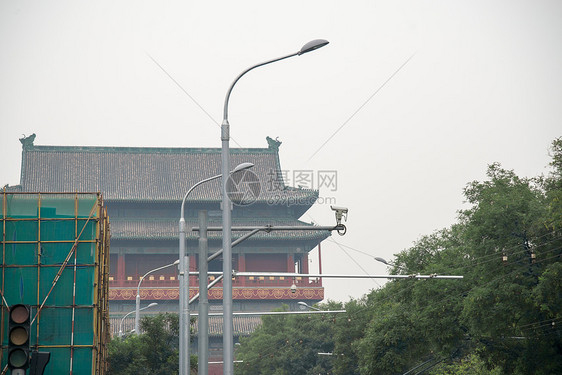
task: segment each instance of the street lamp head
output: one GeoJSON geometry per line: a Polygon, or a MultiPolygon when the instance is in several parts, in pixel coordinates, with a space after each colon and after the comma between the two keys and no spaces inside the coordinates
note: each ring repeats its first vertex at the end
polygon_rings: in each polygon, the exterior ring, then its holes
{"type": "Polygon", "coordinates": [[[311,41],[307,43],[302,47],[298,53],[298,55],[301,55],[305,53],[313,51],[322,47],[330,43],[326,40],[322,39],[317,39],[311,41]]]}
{"type": "Polygon", "coordinates": [[[388,261],[383,258],[379,257],[377,257],[373,258],[377,261],[378,261],[387,265],[391,265],[388,261]]]}
{"type": "Polygon", "coordinates": [[[159,304],[155,302],[151,303],[145,308],[147,308],[153,307],[159,304]]]}
{"type": "Polygon", "coordinates": [[[254,164],[249,162],[245,162],[238,165],[230,172],[231,174],[244,170],[252,168],[254,165],[254,164]]]}
{"type": "Polygon", "coordinates": [[[179,259],[175,261],[172,265],[177,265],[181,262],[180,261],[179,259]]]}
{"type": "Polygon", "coordinates": [[[300,301],[296,303],[301,306],[301,309],[308,308],[306,309],[312,310],[321,311],[321,310],[302,301],[300,301]]]}

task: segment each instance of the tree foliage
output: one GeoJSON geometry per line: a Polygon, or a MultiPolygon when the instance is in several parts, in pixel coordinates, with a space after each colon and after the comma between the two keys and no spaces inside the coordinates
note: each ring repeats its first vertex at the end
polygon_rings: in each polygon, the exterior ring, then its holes
{"type": "MultiPolygon", "coordinates": [[[[179,370],[179,319],[177,314],[160,314],[156,316],[141,318],[140,325],[143,333],[139,335],[130,335],[123,339],[117,337],[113,338],[109,345],[109,375],[160,375],[177,374],[179,370]]],[[[192,374],[197,372],[197,358],[192,356],[190,364],[192,374]]]]}
{"type": "Polygon", "coordinates": [[[263,327],[243,343],[239,351],[250,361],[238,374],[330,374],[349,375],[421,373],[450,375],[473,374],[549,374],[562,373],[562,207],[562,137],[552,143],[552,174],[533,178],[522,178],[496,163],[489,166],[486,180],[470,182],[463,191],[469,207],[459,212],[458,221],[450,227],[422,237],[410,248],[398,254],[390,273],[464,275],[463,280],[403,279],[390,282],[360,299],[346,302],[347,313],[334,319],[326,317],[289,317],[265,319],[263,327]],[[330,362],[323,362],[316,354],[321,349],[334,351],[330,362]]]}
{"type": "MultiPolygon", "coordinates": [[[[236,367],[236,374],[290,375],[295,374],[311,374],[326,373],[331,366],[332,357],[320,353],[333,353],[333,327],[337,317],[329,315],[301,316],[291,315],[263,316],[263,324],[252,334],[251,338],[242,339],[236,354],[238,360],[243,360],[236,367]]],[[[339,309],[342,305],[331,304],[324,308],[339,309]]]]}

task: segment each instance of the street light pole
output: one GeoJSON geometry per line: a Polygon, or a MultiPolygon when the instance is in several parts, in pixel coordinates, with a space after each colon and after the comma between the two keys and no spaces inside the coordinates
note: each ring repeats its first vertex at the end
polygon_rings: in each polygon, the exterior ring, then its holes
{"type": "Polygon", "coordinates": [[[145,277],[151,273],[155,272],[168,267],[174,266],[179,264],[179,260],[176,260],[174,263],[163,266],[149,271],[142,276],[139,281],[137,289],[136,301],[135,316],[135,334],[140,334],[139,330],[140,310],[140,288],[141,284],[145,277]]]}
{"type": "Polygon", "coordinates": [[[199,305],[198,328],[198,374],[203,375],[208,375],[208,340],[209,336],[208,301],[208,263],[207,259],[208,249],[208,243],[206,227],[208,218],[207,211],[201,210],[199,213],[199,226],[201,229],[199,233],[199,305]]]}
{"type": "MultiPolygon", "coordinates": [[[[179,225],[179,273],[178,277],[179,283],[179,308],[180,312],[179,317],[179,375],[189,375],[190,368],[189,345],[190,324],[189,311],[189,258],[186,254],[186,224],[184,215],[185,203],[190,193],[197,187],[202,184],[222,177],[222,173],[200,181],[191,187],[186,193],[183,198],[181,206],[179,225]]],[[[226,171],[228,175],[253,167],[254,164],[246,162],[238,165],[230,172],[226,171]]]]}
{"type": "Polygon", "coordinates": [[[184,216],[184,212],[185,202],[190,193],[198,186],[206,182],[220,178],[222,175],[217,175],[198,182],[189,189],[183,198],[181,207],[179,225],[179,259],[180,261],[178,278],[179,282],[179,308],[180,312],[179,317],[179,375],[188,375],[190,370],[189,343],[190,326],[188,302],[189,300],[189,271],[185,269],[189,266],[189,258],[186,254],[185,248],[186,244],[186,224],[184,216]]]}
{"type": "Polygon", "coordinates": [[[244,71],[236,77],[227,92],[224,103],[223,120],[221,127],[221,137],[222,145],[221,149],[222,175],[222,221],[223,231],[222,235],[223,253],[223,271],[224,275],[223,288],[223,363],[223,375],[233,375],[234,364],[233,352],[234,354],[233,335],[232,294],[232,260],[231,233],[231,203],[227,195],[227,181],[230,162],[229,140],[230,138],[230,128],[228,120],[228,104],[231,93],[235,85],[241,77],[250,71],[258,67],[316,50],[328,44],[327,40],[318,39],[305,44],[298,52],[274,59],[252,66],[244,71]]]}

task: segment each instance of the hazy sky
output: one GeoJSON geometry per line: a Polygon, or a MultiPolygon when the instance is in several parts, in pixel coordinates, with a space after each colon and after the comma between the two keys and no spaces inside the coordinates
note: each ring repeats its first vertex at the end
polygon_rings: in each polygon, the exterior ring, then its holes
{"type": "MultiPolygon", "coordinates": [[[[0,185],[19,183],[22,134],[37,133],[37,145],[159,146],[164,147],[220,147],[220,124],[225,93],[235,76],[251,65],[296,51],[309,40],[321,38],[331,42],[322,49],[254,70],[237,83],[230,101],[231,147],[267,147],[265,136],[279,137],[282,168],[291,176],[301,171],[337,171],[337,188],[320,187],[321,200],[301,219],[327,225],[335,222],[329,203],[349,207],[348,232],[344,237],[333,235],[322,246],[323,273],[386,274],[385,266],[373,260],[374,255],[388,258],[413,244],[419,237],[452,224],[463,205],[462,189],[469,181],[484,179],[487,165],[495,161],[525,177],[548,172],[550,142],[562,133],[562,1],[371,1],[160,1],[46,1],[4,0],[0,1],[0,185]]],[[[378,285],[372,280],[324,280],[327,298],[341,300],[361,296],[378,285]]],[[[317,272],[317,261],[312,262],[311,272],[317,272]]]]}

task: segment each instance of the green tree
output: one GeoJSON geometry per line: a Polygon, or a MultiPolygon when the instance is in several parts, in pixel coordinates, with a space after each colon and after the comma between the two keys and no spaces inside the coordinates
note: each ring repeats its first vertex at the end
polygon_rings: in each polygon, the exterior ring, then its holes
{"type": "Polygon", "coordinates": [[[124,375],[143,374],[146,367],[146,360],[141,354],[141,341],[139,336],[131,335],[124,339],[114,338],[109,344],[108,352],[109,374],[118,375],[124,375]]]}
{"type": "Polygon", "coordinates": [[[551,175],[541,180],[546,194],[546,200],[545,204],[547,209],[547,215],[544,226],[558,232],[562,229],[562,137],[555,140],[552,145],[551,150],[552,161],[550,164],[552,168],[551,175]]]}
{"type": "MultiPolygon", "coordinates": [[[[178,353],[179,339],[179,323],[178,314],[166,314],[141,318],[140,325],[143,333],[139,335],[129,335],[125,339],[115,338],[109,342],[109,374],[114,375],[165,375],[177,373],[179,369],[179,357],[178,353]]],[[[197,357],[191,356],[191,372],[196,374],[197,364],[197,357]]]]}
{"type": "MultiPolygon", "coordinates": [[[[236,373],[242,375],[280,375],[305,374],[315,375],[319,373],[326,374],[331,373],[332,359],[318,354],[319,353],[332,353],[334,348],[333,343],[333,329],[338,317],[331,314],[324,315],[292,315],[266,316],[262,318],[262,325],[249,337],[241,340],[241,344],[236,353],[237,359],[244,361],[236,366],[236,373]]],[[[334,309],[337,305],[332,304],[331,307],[322,306],[322,308],[334,309]]],[[[287,305],[283,308],[286,312],[287,305]]]]}
{"type": "Polygon", "coordinates": [[[367,297],[360,300],[351,300],[345,304],[346,315],[337,317],[333,336],[334,342],[333,361],[334,369],[333,373],[336,375],[359,375],[359,369],[357,365],[359,361],[357,346],[365,334],[365,328],[371,320],[371,315],[372,309],[367,305],[371,303],[367,297]]]}
{"type": "MultiPolygon", "coordinates": [[[[458,322],[464,286],[464,280],[431,280],[402,279],[387,283],[384,288],[371,292],[368,298],[371,311],[371,319],[366,326],[365,334],[354,347],[358,350],[360,374],[391,374],[402,373],[427,361],[432,362],[455,355],[465,347],[465,328],[458,322]]],[[[464,250],[461,237],[462,231],[460,226],[422,237],[414,246],[398,255],[391,273],[414,274],[458,274],[463,272],[462,267],[464,250]]]]}
{"type": "Polygon", "coordinates": [[[454,274],[464,275],[463,281],[431,280],[400,280],[387,283],[384,288],[374,291],[367,297],[370,319],[359,339],[351,345],[357,358],[361,374],[387,374],[402,373],[432,358],[443,363],[429,371],[433,374],[462,372],[474,367],[474,373],[521,374],[543,374],[562,373],[562,348],[559,329],[562,300],[560,266],[562,243],[559,229],[561,225],[562,171],[562,141],[556,140],[553,145],[553,172],[550,176],[531,179],[521,178],[497,164],[489,165],[487,181],[469,183],[464,193],[471,208],[460,212],[459,221],[449,228],[421,238],[413,247],[397,255],[393,273],[454,274]]]}
{"type": "Polygon", "coordinates": [[[524,328],[547,319],[545,313],[537,308],[535,288],[540,284],[541,277],[561,252],[543,239],[556,235],[544,224],[548,222],[547,195],[533,180],[519,178],[511,171],[502,170],[498,165],[491,165],[488,172],[489,181],[471,183],[465,192],[473,208],[462,213],[466,224],[465,237],[471,248],[471,255],[474,260],[472,272],[467,275],[472,286],[464,299],[461,320],[469,329],[471,337],[481,349],[480,354],[489,364],[501,367],[505,373],[546,374],[543,370],[553,363],[548,357],[539,362],[537,358],[542,357],[535,349],[560,345],[554,342],[547,344],[531,334],[524,328]]]}
{"type": "Polygon", "coordinates": [[[431,375],[502,375],[501,369],[497,368],[489,369],[482,359],[476,354],[470,354],[466,356],[450,363],[440,364],[431,371],[431,375]]]}
{"type": "Polygon", "coordinates": [[[379,375],[404,373],[426,363],[414,371],[435,375],[491,374],[542,375],[562,373],[562,187],[562,137],[552,143],[552,171],[547,177],[523,178],[495,163],[489,166],[486,180],[470,182],[464,192],[469,208],[459,212],[458,221],[448,228],[423,237],[410,248],[398,254],[391,272],[397,274],[441,274],[464,275],[462,280],[403,279],[389,282],[383,287],[345,305],[347,314],[335,318],[332,323],[315,317],[304,320],[300,317],[278,317],[264,320],[263,326],[243,344],[245,370],[239,374],[303,374],[332,373],[338,375],[379,375]],[[314,356],[315,351],[331,351],[335,354],[331,359],[333,367],[314,356]]]}

